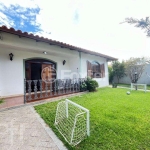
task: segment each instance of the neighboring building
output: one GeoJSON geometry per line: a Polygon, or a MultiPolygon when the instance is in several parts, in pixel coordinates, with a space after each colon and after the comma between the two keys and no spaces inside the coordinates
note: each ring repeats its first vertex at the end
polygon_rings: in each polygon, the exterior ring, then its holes
{"type": "MultiPolygon", "coordinates": [[[[147,64],[143,73],[141,77],[137,82],[137,83],[141,84],[145,84],[150,85],[150,64],[147,64]]],[[[131,84],[131,78],[130,80],[129,76],[125,76],[119,80],[119,83],[130,84],[131,84]]],[[[116,82],[118,82],[116,78],[114,78],[114,82],[118,83],[116,82]]]]}
{"type": "MultiPolygon", "coordinates": [[[[24,101],[24,89],[26,88],[27,92],[35,92],[35,93],[39,91],[39,87],[38,87],[31,91],[30,87],[24,83],[24,79],[29,80],[40,80],[43,78],[47,79],[52,78],[60,79],[75,78],[83,78],[87,77],[87,74],[96,79],[100,87],[107,86],[109,85],[108,80],[108,69],[107,62],[110,61],[116,60],[118,59],[103,54],[91,51],[81,48],[64,43],[45,38],[33,35],[26,32],[23,33],[19,30],[17,31],[13,28],[8,29],[5,25],[0,28],[0,96],[10,100],[19,99],[20,101],[24,101]],[[48,70],[42,71],[47,67],[56,69],[58,75],[53,75],[53,73],[48,70]],[[10,58],[12,53],[13,57],[11,62],[10,58]],[[47,71],[49,71],[49,76],[46,75],[47,71]]],[[[42,90],[48,86],[42,83],[42,90]]]]}

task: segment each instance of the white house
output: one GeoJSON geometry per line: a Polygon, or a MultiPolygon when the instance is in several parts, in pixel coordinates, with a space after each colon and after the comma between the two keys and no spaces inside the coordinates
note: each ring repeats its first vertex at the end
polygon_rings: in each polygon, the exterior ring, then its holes
{"type": "MultiPolygon", "coordinates": [[[[4,97],[5,99],[13,102],[16,101],[20,102],[24,102],[24,90],[30,93],[35,92],[36,94],[42,90],[51,86],[42,84],[43,89],[39,89],[35,88],[33,91],[28,87],[30,83],[28,81],[35,82],[32,80],[40,80],[52,78],[61,79],[73,79],[84,78],[88,76],[92,76],[96,80],[98,81],[100,87],[107,86],[108,84],[108,69],[107,62],[115,60],[117,59],[103,54],[91,51],[81,48],[64,43],[41,37],[30,34],[26,32],[23,32],[19,30],[17,31],[13,28],[8,29],[5,25],[0,28],[0,97],[4,97]],[[47,70],[43,70],[46,68],[53,68],[53,71],[47,70]],[[49,71],[49,75],[46,75],[48,71],[49,71]],[[54,71],[57,74],[53,75],[54,71]],[[27,81],[24,81],[25,78],[27,81]],[[24,84],[28,83],[28,85],[24,84]]],[[[48,89],[45,90],[48,91],[48,89]]]]}

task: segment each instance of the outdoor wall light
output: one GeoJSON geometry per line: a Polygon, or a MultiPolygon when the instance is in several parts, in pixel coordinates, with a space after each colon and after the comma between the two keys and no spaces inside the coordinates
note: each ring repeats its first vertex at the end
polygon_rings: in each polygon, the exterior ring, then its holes
{"type": "Polygon", "coordinates": [[[11,52],[9,55],[11,62],[13,60],[13,56],[14,56],[11,52]]]}
{"type": "Polygon", "coordinates": [[[48,53],[45,51],[42,53],[46,55],[48,53]]]}
{"type": "Polygon", "coordinates": [[[65,65],[66,61],[67,60],[63,60],[63,65],[65,65]]]}

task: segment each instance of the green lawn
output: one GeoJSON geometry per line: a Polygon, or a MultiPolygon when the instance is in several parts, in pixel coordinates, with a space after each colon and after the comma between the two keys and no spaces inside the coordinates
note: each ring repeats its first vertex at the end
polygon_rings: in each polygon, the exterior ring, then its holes
{"type": "Polygon", "coordinates": [[[150,150],[150,92],[145,93],[142,91],[132,91],[130,95],[126,95],[127,89],[111,88],[101,88],[96,92],[92,93],[88,93],[79,97],[80,96],[69,99],[85,107],[90,110],[90,130],[91,134],[90,137],[81,142],[80,144],[73,148],[69,146],[55,128],[54,125],[54,121],[56,110],[56,106],[58,102],[54,102],[41,105],[35,107],[36,110],[57,135],[65,144],[69,149],[75,150],[100,150],[98,149],[105,150],[150,150]]]}

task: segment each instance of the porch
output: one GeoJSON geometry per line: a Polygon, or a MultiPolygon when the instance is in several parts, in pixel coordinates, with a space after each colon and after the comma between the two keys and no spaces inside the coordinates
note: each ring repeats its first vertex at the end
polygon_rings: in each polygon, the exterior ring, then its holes
{"type": "Polygon", "coordinates": [[[55,82],[46,82],[42,80],[28,80],[24,79],[24,95],[20,94],[21,95],[2,97],[3,99],[4,97],[4,103],[1,104],[0,107],[1,110],[7,108],[8,109],[11,107],[17,107],[26,104],[26,105],[42,103],[50,101],[60,100],[61,99],[68,98],[74,96],[78,96],[85,93],[87,91],[85,88],[81,88],[81,84],[85,82],[87,80],[84,78],[81,78],[77,79],[56,79],[55,82]]]}
{"type": "Polygon", "coordinates": [[[83,92],[87,90],[86,88],[81,88],[81,85],[87,80],[84,78],[80,78],[76,79],[57,79],[48,81],[44,80],[24,80],[24,103],[35,102],[33,101],[41,100],[49,98],[51,98],[66,95],[76,93],[83,92]]]}

